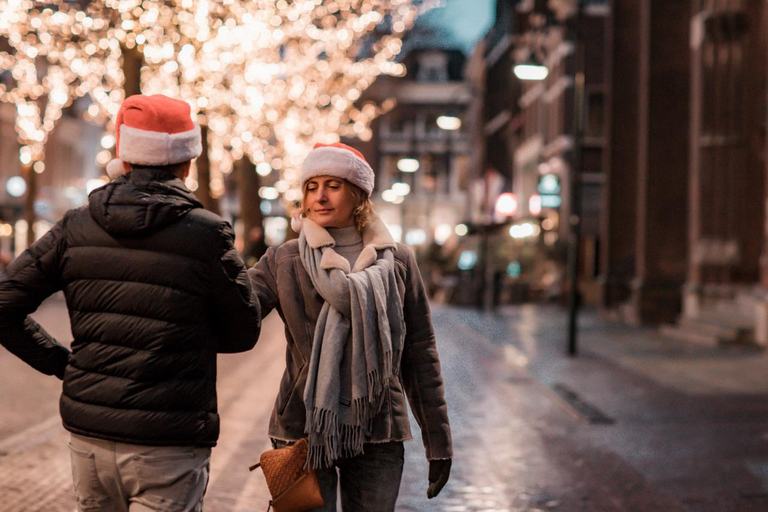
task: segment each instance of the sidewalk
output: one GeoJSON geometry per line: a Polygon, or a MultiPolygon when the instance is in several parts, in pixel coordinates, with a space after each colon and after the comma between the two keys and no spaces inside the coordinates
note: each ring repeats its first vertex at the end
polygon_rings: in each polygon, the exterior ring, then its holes
{"type": "MultiPolygon", "coordinates": [[[[768,511],[768,406],[766,354],[752,350],[718,350],[665,341],[652,332],[604,322],[588,311],[581,317],[580,354],[575,360],[565,356],[565,311],[549,306],[523,306],[486,315],[470,310],[434,305],[433,314],[453,434],[454,462],[450,481],[437,499],[426,500],[428,466],[415,420],[412,424],[414,441],[408,442],[398,512],[673,512],[768,511]]],[[[4,512],[71,512],[74,508],[66,434],[56,411],[61,383],[36,372],[0,349],[0,401],[5,413],[0,419],[0,509],[4,512]]],[[[220,441],[214,452],[205,509],[210,512],[245,512],[266,505],[269,498],[263,476],[246,469],[268,445],[266,429],[284,365],[285,342],[282,323],[276,313],[265,319],[262,338],[252,352],[221,356],[218,389],[222,427],[220,441]]],[[[40,310],[44,325],[67,322],[62,302],[40,310]]]]}
{"type": "Polygon", "coordinates": [[[616,454],[638,471],[652,486],[673,497],[685,508],[691,510],[768,510],[768,353],[752,348],[715,348],[692,345],[663,338],[654,329],[638,328],[601,320],[595,311],[582,311],[579,320],[579,355],[572,359],[566,355],[566,310],[550,305],[526,305],[500,309],[497,313],[485,314],[470,310],[444,307],[478,343],[500,346],[511,367],[525,369],[558,399],[560,404],[586,425],[574,435],[584,437],[595,444],[616,454]]]}

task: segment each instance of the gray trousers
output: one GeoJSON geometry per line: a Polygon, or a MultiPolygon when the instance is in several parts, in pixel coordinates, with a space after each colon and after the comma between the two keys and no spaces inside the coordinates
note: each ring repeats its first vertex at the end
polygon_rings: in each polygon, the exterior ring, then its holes
{"type": "Polygon", "coordinates": [[[70,449],[75,495],[79,512],[201,512],[208,480],[211,449],[186,446],[172,446],[156,447],[113,442],[71,434],[70,449]]]}
{"type": "MultiPolygon", "coordinates": [[[[317,470],[317,474],[324,505],[308,512],[337,512],[337,493],[341,498],[341,509],[346,512],[393,512],[399,492],[404,463],[404,449],[403,442],[392,442],[364,444],[364,453],[355,457],[337,460],[334,466],[317,470]]],[[[277,448],[292,444],[274,440],[272,445],[277,448]]]]}

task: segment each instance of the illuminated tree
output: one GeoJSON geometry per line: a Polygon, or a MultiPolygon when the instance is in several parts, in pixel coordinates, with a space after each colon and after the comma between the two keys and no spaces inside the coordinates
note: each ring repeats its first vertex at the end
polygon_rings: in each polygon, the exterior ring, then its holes
{"type": "Polygon", "coordinates": [[[141,71],[141,90],[146,94],[161,93],[188,100],[206,136],[206,155],[198,161],[200,175],[192,174],[187,183],[193,190],[200,185],[203,199],[215,199],[224,193],[225,176],[232,171],[234,162],[246,157],[251,160],[262,175],[280,171],[276,187],[287,203],[299,198],[298,181],[301,160],[314,142],[335,142],[342,136],[371,137],[369,124],[380,111],[392,105],[356,104],[362,93],[380,74],[404,74],[404,67],[393,60],[401,49],[401,37],[427,3],[414,0],[96,0],[85,3],[86,11],[78,11],[62,0],[53,1],[54,8],[38,9],[30,0],[1,0],[0,37],[6,35],[14,51],[0,56],[0,65],[23,78],[3,94],[2,101],[15,101],[20,107],[20,140],[31,161],[39,159],[44,142],[62,108],[78,97],[89,93],[97,103],[93,113],[105,112],[114,115],[118,98],[113,85],[124,80],[118,61],[121,50],[140,51],[145,63],[141,71]],[[44,56],[49,67],[47,79],[40,81],[31,69],[44,56]],[[39,125],[27,120],[42,106],[47,109],[39,125]],[[40,102],[46,93],[50,100],[40,102]]]}
{"type": "Polygon", "coordinates": [[[190,188],[210,186],[210,196],[216,198],[224,194],[224,177],[232,171],[235,162],[246,156],[265,174],[274,169],[280,172],[279,190],[289,202],[298,198],[298,172],[303,156],[315,141],[331,142],[348,135],[370,138],[369,124],[382,107],[370,104],[358,108],[354,103],[379,74],[402,74],[405,68],[393,60],[400,50],[402,34],[412,25],[418,10],[410,0],[339,0],[328,2],[317,0],[194,1],[190,0],[106,0],[92,3],[90,8],[119,28],[115,33],[127,47],[137,46],[143,54],[142,92],[157,93],[188,99],[207,137],[209,165],[200,165],[198,171],[210,172],[210,180],[194,173],[187,182],[190,188]]]}
{"type": "Polygon", "coordinates": [[[45,171],[45,145],[64,109],[78,98],[89,95],[93,102],[88,110],[89,117],[98,122],[103,122],[115,114],[122,98],[122,77],[118,42],[108,39],[104,20],[89,18],[85,13],[63,4],[50,8],[28,0],[0,0],[0,101],[16,106],[15,127],[20,148],[19,158],[26,183],[25,218],[27,222],[29,244],[34,240],[36,175],[45,171]]]}

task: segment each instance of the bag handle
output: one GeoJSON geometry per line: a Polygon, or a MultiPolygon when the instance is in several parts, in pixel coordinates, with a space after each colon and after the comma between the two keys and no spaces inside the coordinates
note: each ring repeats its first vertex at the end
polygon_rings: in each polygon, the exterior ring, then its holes
{"type": "MultiPolygon", "coordinates": [[[[261,466],[260,462],[255,464],[249,467],[249,471],[253,471],[261,466]]],[[[271,500],[270,499],[266,512],[270,512],[270,509],[271,511],[273,505],[273,501],[271,500]]]]}

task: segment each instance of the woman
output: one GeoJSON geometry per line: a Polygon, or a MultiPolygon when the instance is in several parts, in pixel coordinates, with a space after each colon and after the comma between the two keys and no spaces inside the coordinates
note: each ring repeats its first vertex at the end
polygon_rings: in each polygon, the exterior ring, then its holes
{"type": "Polygon", "coordinates": [[[403,441],[411,438],[404,393],[419,424],[429,464],[429,499],[437,495],[449,477],[452,454],[451,438],[439,362],[426,293],[411,250],[395,242],[381,220],[374,213],[370,199],[375,175],[361,153],[344,144],[318,145],[306,156],[300,181],[304,193],[299,216],[292,223],[300,238],[270,249],[248,273],[265,315],[275,307],[284,321],[287,341],[286,368],[269,426],[269,435],[277,448],[308,436],[311,466],[316,468],[325,504],[320,510],[336,511],[337,484],[340,480],[342,508],[347,511],[394,511],[403,467],[403,441]]]}

